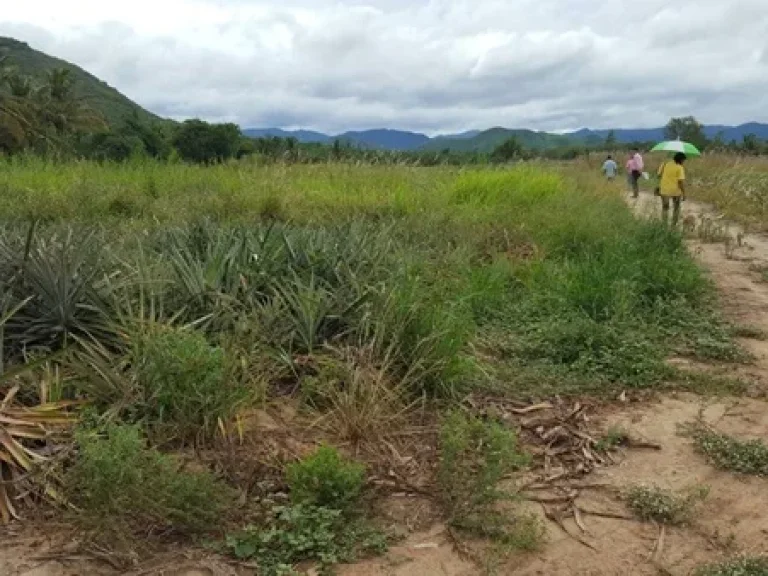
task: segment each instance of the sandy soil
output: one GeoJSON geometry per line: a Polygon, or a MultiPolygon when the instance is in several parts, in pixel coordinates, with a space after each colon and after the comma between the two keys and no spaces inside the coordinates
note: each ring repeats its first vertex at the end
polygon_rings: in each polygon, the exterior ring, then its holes
{"type": "MultiPolygon", "coordinates": [[[[675,394],[650,403],[621,405],[600,415],[602,426],[618,425],[663,447],[661,451],[633,450],[622,454],[619,464],[596,471],[589,479],[617,488],[582,491],[577,502],[586,509],[627,514],[616,492],[635,484],[652,484],[679,490],[695,485],[708,485],[711,491],[689,526],[667,530],[661,554],[650,560],[660,530],[655,526],[631,520],[588,515],[583,519],[588,531],[579,542],[548,521],[548,542],[539,553],[513,557],[493,569],[475,564],[459,554],[442,525],[417,530],[384,557],[339,569],[341,576],[467,576],[493,573],[532,576],[686,575],[702,563],[717,560],[737,552],[768,553],[768,482],[760,478],[745,478],[712,469],[692,448],[690,440],[678,434],[678,426],[701,416],[718,430],[738,436],[768,438],[768,403],[752,398],[720,398],[711,401],[687,394],[675,394]]],[[[720,292],[725,315],[736,323],[768,332],[768,286],[755,269],[768,265],[768,237],[746,236],[741,247],[737,241],[740,228],[715,221],[733,240],[713,244],[691,239],[691,252],[708,269],[720,292]]],[[[83,574],[115,574],[108,566],[82,558],[58,555],[53,559],[44,556],[52,550],[60,551],[67,537],[46,538],[25,527],[0,528],[0,574],[10,576],[71,576],[83,574]]],[[[197,559],[192,551],[156,561],[133,573],[181,576],[253,574],[253,570],[197,559]]],[[[743,346],[755,356],[754,364],[739,369],[739,374],[753,380],[758,397],[768,392],[768,342],[754,339],[742,339],[743,346]]],[[[717,218],[705,206],[686,201],[683,214],[693,214],[699,223],[717,218]]],[[[652,214],[657,207],[654,197],[645,194],[635,205],[640,218],[652,214]]],[[[696,365],[696,369],[723,371],[723,366],[696,365]]],[[[580,532],[571,519],[565,525],[574,535],[580,532]]],[[[534,512],[542,512],[538,504],[529,505],[534,512]]]]}

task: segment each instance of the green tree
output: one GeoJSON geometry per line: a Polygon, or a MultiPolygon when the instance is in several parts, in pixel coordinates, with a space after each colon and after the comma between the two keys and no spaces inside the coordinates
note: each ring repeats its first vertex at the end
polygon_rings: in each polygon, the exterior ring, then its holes
{"type": "Polygon", "coordinates": [[[747,153],[755,155],[759,154],[760,150],[760,142],[755,134],[750,133],[743,136],[742,145],[743,150],[747,153]]]}
{"type": "Polygon", "coordinates": [[[209,163],[218,162],[235,157],[240,147],[242,135],[238,126],[234,124],[211,124],[198,119],[184,121],[176,132],[173,142],[182,159],[193,162],[202,163],[209,163]]]}
{"type": "Polygon", "coordinates": [[[491,154],[491,160],[494,162],[507,162],[522,157],[524,152],[523,146],[520,143],[514,136],[505,141],[494,149],[494,150],[491,154]]]}
{"type": "Polygon", "coordinates": [[[617,141],[616,136],[614,130],[610,130],[607,135],[605,141],[605,143],[606,149],[612,150],[611,149],[615,148],[617,141]]]}
{"type": "Polygon", "coordinates": [[[42,85],[35,85],[31,78],[18,74],[16,70],[6,67],[0,70],[0,87],[5,87],[5,91],[0,94],[0,148],[12,153],[29,148],[41,151],[61,151],[71,149],[77,139],[77,135],[83,132],[91,132],[106,128],[103,118],[74,94],[73,80],[69,71],[61,69],[51,70],[42,85]]]}
{"type": "Polygon", "coordinates": [[[664,130],[665,139],[670,140],[674,140],[679,139],[690,143],[703,150],[707,146],[708,141],[704,133],[703,126],[697,119],[692,116],[676,118],[671,118],[664,130]]]}

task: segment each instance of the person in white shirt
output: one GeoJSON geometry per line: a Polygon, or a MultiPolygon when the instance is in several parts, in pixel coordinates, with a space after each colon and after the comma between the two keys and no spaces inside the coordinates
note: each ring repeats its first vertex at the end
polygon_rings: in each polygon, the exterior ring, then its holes
{"type": "Polygon", "coordinates": [[[609,155],[603,165],[602,170],[604,174],[609,181],[613,181],[617,175],[618,169],[618,165],[613,159],[611,155],[609,155]]]}

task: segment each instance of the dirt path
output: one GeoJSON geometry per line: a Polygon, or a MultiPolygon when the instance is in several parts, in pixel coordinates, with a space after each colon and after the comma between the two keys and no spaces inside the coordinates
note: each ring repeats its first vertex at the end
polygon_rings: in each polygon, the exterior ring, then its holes
{"type": "MultiPolygon", "coordinates": [[[[650,554],[659,533],[656,527],[631,520],[587,516],[584,520],[587,530],[581,543],[544,518],[540,504],[529,505],[547,524],[549,540],[541,552],[513,558],[492,568],[478,566],[459,555],[442,526],[414,533],[384,557],[340,569],[341,576],[466,576],[486,574],[519,574],[525,576],[687,575],[698,565],[738,552],[768,554],[768,480],[742,477],[715,470],[694,452],[689,439],[678,435],[678,426],[701,416],[721,431],[738,436],[768,438],[768,403],[755,399],[743,398],[708,400],[688,394],[670,395],[651,404],[626,404],[599,416],[601,427],[619,426],[664,447],[660,451],[634,450],[622,454],[617,465],[603,468],[589,478],[620,490],[635,484],[655,484],[665,488],[681,489],[695,485],[709,485],[710,493],[690,526],[668,530],[661,554],[651,563],[650,554]]],[[[727,234],[733,240],[713,242],[691,239],[690,250],[709,271],[720,293],[725,315],[735,323],[768,333],[768,287],[759,270],[768,267],[768,237],[747,236],[741,247],[736,240],[741,231],[737,226],[724,224],[703,205],[687,201],[683,213],[695,216],[700,234],[706,240],[727,234]]],[[[10,576],[67,576],[111,573],[97,565],[82,560],[37,558],[53,545],[48,539],[0,531],[0,574],[10,576]]],[[[754,381],[754,396],[765,396],[768,391],[768,342],[744,337],[741,344],[755,356],[754,364],[738,368],[739,375],[754,381]]],[[[146,571],[142,574],[206,576],[254,573],[180,557],[182,562],[146,571]]],[[[577,500],[583,508],[626,514],[622,504],[611,489],[583,490],[577,500]]],[[[640,217],[651,216],[657,208],[655,198],[645,194],[634,206],[640,217]]],[[[722,371],[723,367],[696,364],[692,369],[722,371]]],[[[571,519],[564,524],[573,535],[581,533],[571,519]]]]}

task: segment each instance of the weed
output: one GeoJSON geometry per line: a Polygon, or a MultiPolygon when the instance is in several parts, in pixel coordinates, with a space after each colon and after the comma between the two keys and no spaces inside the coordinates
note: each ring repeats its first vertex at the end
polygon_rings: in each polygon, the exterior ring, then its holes
{"type": "Polygon", "coordinates": [[[683,494],[679,494],[654,486],[634,486],[626,494],[627,504],[631,511],[640,519],[644,521],[653,521],[663,524],[675,525],[684,524],[690,520],[696,505],[706,498],[710,489],[706,487],[695,487],[688,490],[683,494]]]}
{"type": "Polygon", "coordinates": [[[386,549],[387,541],[385,537],[362,521],[351,520],[339,510],[307,504],[295,504],[290,506],[274,508],[263,525],[248,527],[239,533],[228,535],[226,545],[237,558],[256,560],[261,575],[268,576],[285,576],[299,574],[293,570],[296,564],[309,561],[318,563],[323,574],[331,574],[333,565],[343,562],[351,562],[359,558],[362,554],[381,553],[386,549]]]}
{"type": "Polygon", "coordinates": [[[530,458],[520,451],[515,433],[496,422],[486,422],[470,415],[457,411],[449,414],[442,423],[440,433],[440,459],[438,478],[441,498],[449,521],[452,525],[476,535],[491,537],[498,542],[527,549],[534,548],[541,540],[544,531],[536,519],[523,516],[516,517],[513,513],[502,513],[495,507],[498,503],[515,499],[513,493],[502,489],[499,485],[508,475],[528,464],[530,458]]]}
{"type": "Polygon", "coordinates": [[[697,422],[687,428],[686,432],[692,436],[696,450],[718,468],[746,475],[768,476],[768,446],[761,439],[742,440],[718,432],[701,422],[697,422]]]}
{"type": "Polygon", "coordinates": [[[768,557],[762,556],[753,557],[745,556],[726,561],[718,564],[709,565],[699,568],[694,572],[694,576],[768,576],[768,557]]]}
{"type": "Polygon", "coordinates": [[[301,382],[301,388],[304,399],[321,414],[316,422],[318,426],[332,433],[342,440],[357,443],[379,439],[400,428],[403,423],[408,407],[404,401],[405,393],[402,386],[394,383],[384,367],[377,366],[371,349],[349,349],[335,350],[333,356],[318,356],[316,374],[304,377],[301,382]]]}
{"type": "Polygon", "coordinates": [[[210,436],[222,420],[230,417],[247,392],[228,380],[227,362],[223,349],[209,345],[202,334],[194,331],[160,327],[138,335],[133,342],[133,367],[144,395],[144,406],[146,422],[149,428],[168,438],[192,439],[210,436]]]}
{"type": "Polygon", "coordinates": [[[208,532],[221,523],[223,515],[233,500],[231,492],[206,472],[183,472],[173,459],[147,447],[139,429],[132,426],[111,424],[102,431],[82,430],[77,434],[78,454],[73,466],[67,471],[65,484],[68,495],[78,510],[77,518],[84,525],[107,537],[111,535],[126,536],[155,531],[185,533],[199,533],[208,532]]]}
{"type": "Polygon", "coordinates": [[[271,195],[264,198],[258,209],[259,216],[263,219],[269,221],[281,221],[286,219],[286,210],[281,199],[275,195],[271,195]]]}
{"type": "Polygon", "coordinates": [[[295,504],[304,504],[338,510],[347,511],[355,507],[361,495],[365,478],[365,469],[363,465],[343,458],[335,448],[330,446],[322,446],[309,456],[288,466],[286,474],[292,500],[295,504]]]}

